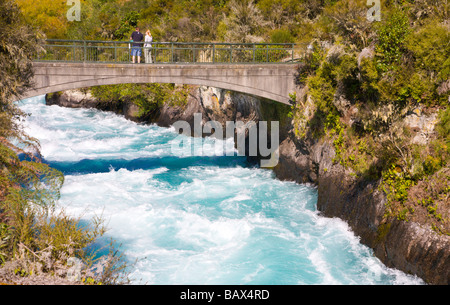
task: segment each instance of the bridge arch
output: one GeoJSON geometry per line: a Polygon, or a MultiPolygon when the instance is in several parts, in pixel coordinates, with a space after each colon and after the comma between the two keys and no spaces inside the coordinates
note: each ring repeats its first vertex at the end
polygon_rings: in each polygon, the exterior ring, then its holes
{"type": "Polygon", "coordinates": [[[296,64],[262,64],[256,65],[230,64],[134,64],[83,63],[51,62],[33,62],[35,87],[22,97],[26,98],[60,91],[104,85],[112,85],[128,83],[172,83],[192,85],[201,85],[214,87],[247,94],[290,105],[290,99],[289,94],[296,92],[295,80],[296,64]]]}

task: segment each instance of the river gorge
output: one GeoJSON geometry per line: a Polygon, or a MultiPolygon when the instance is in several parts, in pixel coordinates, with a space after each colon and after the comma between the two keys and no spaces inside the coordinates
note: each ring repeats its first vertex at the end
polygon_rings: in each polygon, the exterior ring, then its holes
{"type": "MultiPolygon", "coordinates": [[[[132,282],[151,284],[423,284],[422,279],[385,266],[374,254],[372,249],[362,244],[347,223],[337,218],[326,218],[317,210],[318,188],[312,184],[280,181],[272,170],[259,168],[235,153],[233,157],[217,155],[214,150],[217,140],[207,137],[199,141],[192,141],[193,149],[202,149],[204,155],[197,157],[180,157],[173,153],[173,142],[179,135],[171,128],[133,122],[115,113],[91,109],[71,109],[55,105],[47,107],[44,95],[19,102],[21,109],[30,114],[26,122],[26,132],[40,141],[42,154],[46,162],[65,173],[65,182],[61,192],[60,206],[68,212],[87,221],[96,215],[102,215],[107,221],[108,233],[95,245],[100,247],[113,239],[122,245],[121,250],[130,263],[132,282]]],[[[232,139],[220,143],[226,152],[235,151],[232,139]]]]}

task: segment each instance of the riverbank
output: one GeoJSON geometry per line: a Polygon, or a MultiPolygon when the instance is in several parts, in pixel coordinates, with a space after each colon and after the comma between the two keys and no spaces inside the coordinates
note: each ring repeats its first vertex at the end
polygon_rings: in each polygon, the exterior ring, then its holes
{"type": "MultiPolygon", "coordinates": [[[[372,248],[376,256],[386,265],[420,277],[430,284],[448,284],[450,273],[450,245],[448,236],[438,234],[430,228],[429,224],[399,220],[395,218],[386,218],[385,214],[386,210],[387,196],[380,188],[381,180],[371,181],[355,177],[352,172],[333,160],[337,154],[331,142],[308,139],[299,142],[293,135],[292,128],[284,127],[281,132],[280,163],[273,169],[278,179],[293,181],[300,183],[312,183],[318,187],[318,196],[317,209],[327,217],[339,217],[347,222],[355,233],[361,238],[361,242],[372,248]]],[[[184,107],[172,107],[165,105],[156,120],[147,123],[155,123],[166,128],[178,120],[184,120],[193,123],[193,113],[202,113],[204,121],[215,120],[224,124],[226,120],[269,120],[277,115],[266,110],[270,102],[214,88],[200,87],[192,87],[187,103],[184,107]]],[[[53,95],[47,98],[47,105],[56,104],[67,107],[93,107],[104,110],[113,111],[133,120],[139,120],[133,114],[139,111],[131,104],[115,105],[114,110],[98,104],[92,96],[71,92],[65,92],[60,95],[53,95]],[[134,108],[134,112],[129,111],[134,108]]]]}

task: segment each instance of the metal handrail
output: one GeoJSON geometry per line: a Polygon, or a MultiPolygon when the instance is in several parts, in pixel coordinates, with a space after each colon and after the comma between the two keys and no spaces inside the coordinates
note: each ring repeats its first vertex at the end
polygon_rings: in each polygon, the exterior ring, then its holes
{"type": "MultiPolygon", "coordinates": [[[[153,41],[152,43],[165,44],[177,44],[184,45],[182,44],[195,45],[214,45],[212,44],[219,45],[246,45],[250,46],[257,45],[262,45],[285,46],[290,46],[297,45],[294,43],[237,43],[215,42],[157,42],[153,41]]],[[[99,43],[109,43],[113,44],[122,43],[127,44],[131,42],[132,41],[114,41],[92,40],[76,40],[54,39],[47,39],[46,42],[76,42],[99,43]]],[[[144,44],[145,42],[143,41],[141,42],[138,43],[144,44]]]]}
{"type": "MultiPolygon", "coordinates": [[[[131,51],[134,47],[131,44],[139,44],[141,50],[150,50],[152,58],[152,63],[174,63],[178,64],[183,63],[215,64],[219,63],[230,64],[292,63],[303,57],[305,48],[299,45],[291,43],[228,43],[216,42],[212,43],[202,42],[151,42],[151,48],[143,48],[144,42],[88,40],[72,40],[48,39],[43,46],[45,52],[37,57],[35,61],[91,62],[114,63],[129,63],[131,60],[131,51]]],[[[143,63],[145,57],[144,52],[141,53],[143,63]]]]}

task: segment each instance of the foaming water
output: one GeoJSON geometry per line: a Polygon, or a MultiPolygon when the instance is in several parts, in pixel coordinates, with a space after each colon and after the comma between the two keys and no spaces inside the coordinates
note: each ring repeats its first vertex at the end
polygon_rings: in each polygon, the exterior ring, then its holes
{"type": "MultiPolygon", "coordinates": [[[[27,119],[27,132],[40,140],[45,160],[65,173],[65,181],[60,202],[72,215],[79,215],[88,220],[94,215],[103,215],[107,220],[109,230],[103,242],[111,238],[121,243],[123,252],[132,264],[131,276],[134,283],[161,284],[423,284],[422,280],[385,266],[359,240],[342,220],[320,217],[316,209],[317,193],[314,187],[276,180],[272,171],[251,167],[243,157],[213,156],[215,139],[203,139],[200,144],[205,156],[184,158],[170,152],[177,135],[171,129],[136,124],[114,114],[95,110],[61,108],[57,106],[45,106],[43,97],[22,101],[21,108],[32,115],[27,119]]],[[[222,142],[225,151],[234,150],[232,142],[222,142]]]]}

